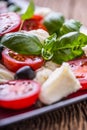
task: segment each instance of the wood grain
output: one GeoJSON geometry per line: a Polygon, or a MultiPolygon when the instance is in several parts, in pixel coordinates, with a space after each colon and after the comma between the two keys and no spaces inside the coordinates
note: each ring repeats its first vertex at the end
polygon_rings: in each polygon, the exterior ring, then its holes
{"type": "Polygon", "coordinates": [[[55,11],[57,11],[63,13],[65,17],[71,19],[71,18],[81,21],[83,25],[84,24],[86,27],[87,25],[87,0],[34,0],[36,5],[46,7],[48,7],[55,11]]]}
{"type": "Polygon", "coordinates": [[[76,0],[75,3],[73,13],[73,18],[80,20],[86,27],[87,25],[87,0],[76,0]]]}
{"type": "Polygon", "coordinates": [[[57,11],[63,13],[66,18],[70,18],[67,16],[69,16],[69,12],[70,8],[71,0],[67,0],[67,3],[66,0],[44,0],[42,3],[42,0],[34,0],[36,5],[44,7],[48,7],[55,11],[57,11]]]}

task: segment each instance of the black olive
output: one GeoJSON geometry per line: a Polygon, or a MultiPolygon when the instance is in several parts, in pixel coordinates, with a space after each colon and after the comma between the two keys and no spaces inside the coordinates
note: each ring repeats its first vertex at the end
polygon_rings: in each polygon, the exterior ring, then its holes
{"type": "Polygon", "coordinates": [[[25,66],[21,68],[16,71],[14,78],[17,79],[34,79],[36,74],[35,73],[35,72],[32,68],[28,66],[25,66]]]}
{"type": "Polygon", "coordinates": [[[4,46],[0,45],[0,61],[2,58],[2,52],[4,48],[4,46]]]}

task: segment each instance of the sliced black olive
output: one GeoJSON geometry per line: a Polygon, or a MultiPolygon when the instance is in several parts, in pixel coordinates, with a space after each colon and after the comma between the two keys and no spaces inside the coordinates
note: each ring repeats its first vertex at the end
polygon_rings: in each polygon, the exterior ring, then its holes
{"type": "Polygon", "coordinates": [[[2,58],[2,52],[4,48],[4,46],[0,45],[0,61],[2,58]]]}
{"type": "Polygon", "coordinates": [[[25,66],[21,68],[16,71],[14,78],[17,79],[34,79],[36,74],[35,73],[35,72],[32,68],[28,66],[25,66]]]}

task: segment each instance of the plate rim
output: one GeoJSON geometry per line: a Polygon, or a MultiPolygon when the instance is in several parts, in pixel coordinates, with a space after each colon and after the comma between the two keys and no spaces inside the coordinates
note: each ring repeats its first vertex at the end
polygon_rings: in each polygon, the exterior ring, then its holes
{"type": "Polygon", "coordinates": [[[25,119],[29,119],[34,117],[39,116],[45,113],[49,113],[48,112],[56,110],[60,108],[65,107],[69,105],[77,103],[87,99],[87,94],[85,94],[83,95],[69,99],[63,100],[53,104],[49,105],[50,106],[45,106],[41,108],[38,108],[35,110],[30,111],[15,115],[8,117],[4,119],[0,119],[0,127],[1,127],[12,124],[13,123],[15,123],[21,121],[25,119]]]}

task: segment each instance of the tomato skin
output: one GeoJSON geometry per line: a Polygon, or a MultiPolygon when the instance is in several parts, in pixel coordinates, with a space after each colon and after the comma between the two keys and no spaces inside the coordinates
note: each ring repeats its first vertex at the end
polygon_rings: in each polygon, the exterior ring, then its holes
{"type": "Polygon", "coordinates": [[[44,18],[40,15],[33,15],[32,19],[37,20],[39,22],[41,22],[43,19],[44,18]]]}
{"type": "Polygon", "coordinates": [[[33,69],[35,70],[39,68],[43,65],[44,65],[44,61],[42,57],[36,56],[25,56],[17,54],[18,58],[20,56],[25,58],[25,60],[24,61],[20,61],[13,58],[9,55],[9,49],[4,49],[2,52],[2,60],[4,65],[10,70],[14,72],[15,72],[20,68],[24,66],[29,66],[33,69]]]}
{"type": "Polygon", "coordinates": [[[42,29],[46,31],[47,31],[46,27],[40,22],[43,20],[43,17],[38,15],[34,15],[31,19],[25,20],[22,26],[22,30],[30,31],[31,30],[42,29]]]}
{"type": "Polygon", "coordinates": [[[81,90],[87,90],[87,58],[85,57],[77,59],[67,62],[70,64],[71,68],[75,75],[78,80],[79,80],[82,87],[81,90]]]}
{"type": "MultiPolygon", "coordinates": [[[[35,85],[34,88],[35,89],[33,92],[33,88],[30,94],[29,92],[29,94],[22,97],[22,95],[20,98],[16,96],[15,98],[11,99],[7,99],[3,97],[4,98],[0,98],[0,107],[3,107],[4,108],[17,110],[20,109],[24,109],[24,108],[32,106],[37,100],[39,95],[41,86],[36,82],[31,80],[13,80],[15,81],[10,81],[3,84],[9,84],[11,82],[18,83],[19,82],[23,82],[21,83],[26,82],[30,82],[30,84],[35,85]]],[[[14,87],[19,87],[19,91],[21,91],[21,86],[16,86],[14,87]]],[[[26,85],[25,88],[26,90],[26,85]]]]}
{"type": "Polygon", "coordinates": [[[87,94],[87,90],[80,90],[76,92],[71,94],[67,97],[65,97],[69,99],[72,98],[86,94],[87,94]]]}
{"type": "Polygon", "coordinates": [[[10,12],[6,13],[0,14],[0,25],[2,28],[0,30],[0,36],[2,36],[7,33],[11,32],[15,32],[19,30],[21,23],[21,19],[19,15],[13,12],[10,12]]]}

